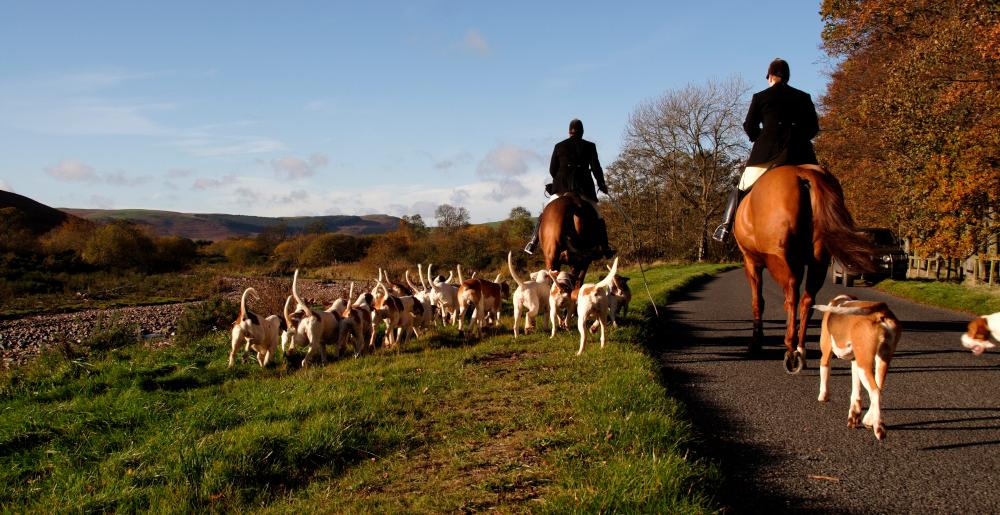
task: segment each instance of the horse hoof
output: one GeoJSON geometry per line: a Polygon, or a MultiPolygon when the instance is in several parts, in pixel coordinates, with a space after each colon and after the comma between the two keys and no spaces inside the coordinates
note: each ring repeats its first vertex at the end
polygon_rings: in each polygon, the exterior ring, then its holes
{"type": "Polygon", "coordinates": [[[784,360],[784,367],[787,373],[792,375],[797,374],[805,367],[805,361],[802,355],[797,351],[794,352],[788,353],[787,352],[784,360]]]}

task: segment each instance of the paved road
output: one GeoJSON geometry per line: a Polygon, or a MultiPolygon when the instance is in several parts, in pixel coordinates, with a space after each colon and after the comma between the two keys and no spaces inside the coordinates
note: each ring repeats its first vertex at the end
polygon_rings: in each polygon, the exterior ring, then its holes
{"type": "MultiPolygon", "coordinates": [[[[888,373],[883,398],[883,415],[889,436],[879,443],[869,429],[847,429],[846,421],[850,388],[850,363],[834,359],[830,382],[830,402],[818,403],[818,317],[814,316],[807,344],[810,368],[795,376],[787,375],[782,368],[784,321],[781,291],[769,276],[765,286],[765,346],[760,356],[751,360],[745,352],[751,333],[750,294],[742,271],[736,269],[696,287],[661,312],[660,340],[666,343],[663,359],[667,386],[685,401],[703,439],[703,452],[720,463],[727,481],[720,490],[724,501],[734,512],[814,511],[864,513],[1000,513],[1000,352],[976,357],[960,346],[959,337],[970,315],[923,306],[861,286],[849,290],[861,299],[885,300],[903,324],[904,331],[888,373]]],[[[818,295],[823,303],[846,289],[827,283],[818,295]]]]}

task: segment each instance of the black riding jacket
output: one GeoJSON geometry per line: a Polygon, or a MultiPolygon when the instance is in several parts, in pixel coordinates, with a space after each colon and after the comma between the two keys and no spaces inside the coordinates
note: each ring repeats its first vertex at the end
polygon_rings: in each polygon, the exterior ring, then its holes
{"type": "Polygon", "coordinates": [[[572,136],[555,145],[550,164],[550,173],[553,179],[553,194],[560,194],[571,192],[575,192],[588,199],[594,201],[598,200],[594,185],[594,178],[600,190],[606,190],[603,172],[599,160],[595,144],[579,137],[572,136]]]}
{"type": "Polygon", "coordinates": [[[818,117],[813,103],[809,94],[789,86],[783,82],[779,82],[767,89],[754,94],[743,127],[753,146],[746,166],[755,166],[772,162],[778,165],[818,164],[811,140],[818,132],[818,117]]]}

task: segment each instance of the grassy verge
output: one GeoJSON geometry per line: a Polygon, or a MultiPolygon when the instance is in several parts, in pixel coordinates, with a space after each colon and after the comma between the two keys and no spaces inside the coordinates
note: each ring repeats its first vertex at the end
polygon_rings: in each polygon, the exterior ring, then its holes
{"type": "Polygon", "coordinates": [[[883,291],[923,303],[962,311],[977,315],[988,314],[1000,311],[1000,290],[983,287],[969,287],[964,285],[932,281],[909,280],[899,281],[886,279],[878,283],[874,286],[883,291]]]}
{"type": "MultiPolygon", "coordinates": [[[[386,352],[305,370],[259,369],[247,356],[232,370],[226,370],[226,336],[217,334],[186,347],[152,351],[138,345],[84,358],[53,353],[24,368],[6,372],[0,381],[0,508],[4,511],[274,511],[374,512],[509,511],[575,512],[622,511],[700,513],[717,509],[711,491],[718,472],[704,461],[689,458],[692,430],[657,379],[658,365],[643,351],[644,291],[636,278],[631,324],[609,333],[609,344],[602,351],[592,336],[583,356],[574,356],[579,337],[563,331],[555,340],[539,334],[514,339],[508,330],[477,342],[462,342],[452,330],[442,330],[412,343],[400,353],[386,352]]],[[[661,300],[693,278],[718,271],[719,266],[660,266],[647,273],[654,295],[661,300]]]]}

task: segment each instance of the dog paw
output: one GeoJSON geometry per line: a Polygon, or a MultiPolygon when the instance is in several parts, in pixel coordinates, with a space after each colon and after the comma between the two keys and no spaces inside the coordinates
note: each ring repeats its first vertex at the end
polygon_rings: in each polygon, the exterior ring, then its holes
{"type": "Polygon", "coordinates": [[[884,440],[887,434],[886,430],[883,424],[880,423],[874,430],[875,437],[880,441],[884,440]]]}
{"type": "Polygon", "coordinates": [[[851,414],[853,415],[849,415],[847,424],[849,428],[855,428],[859,427],[860,420],[860,416],[856,414],[851,414]]]}

